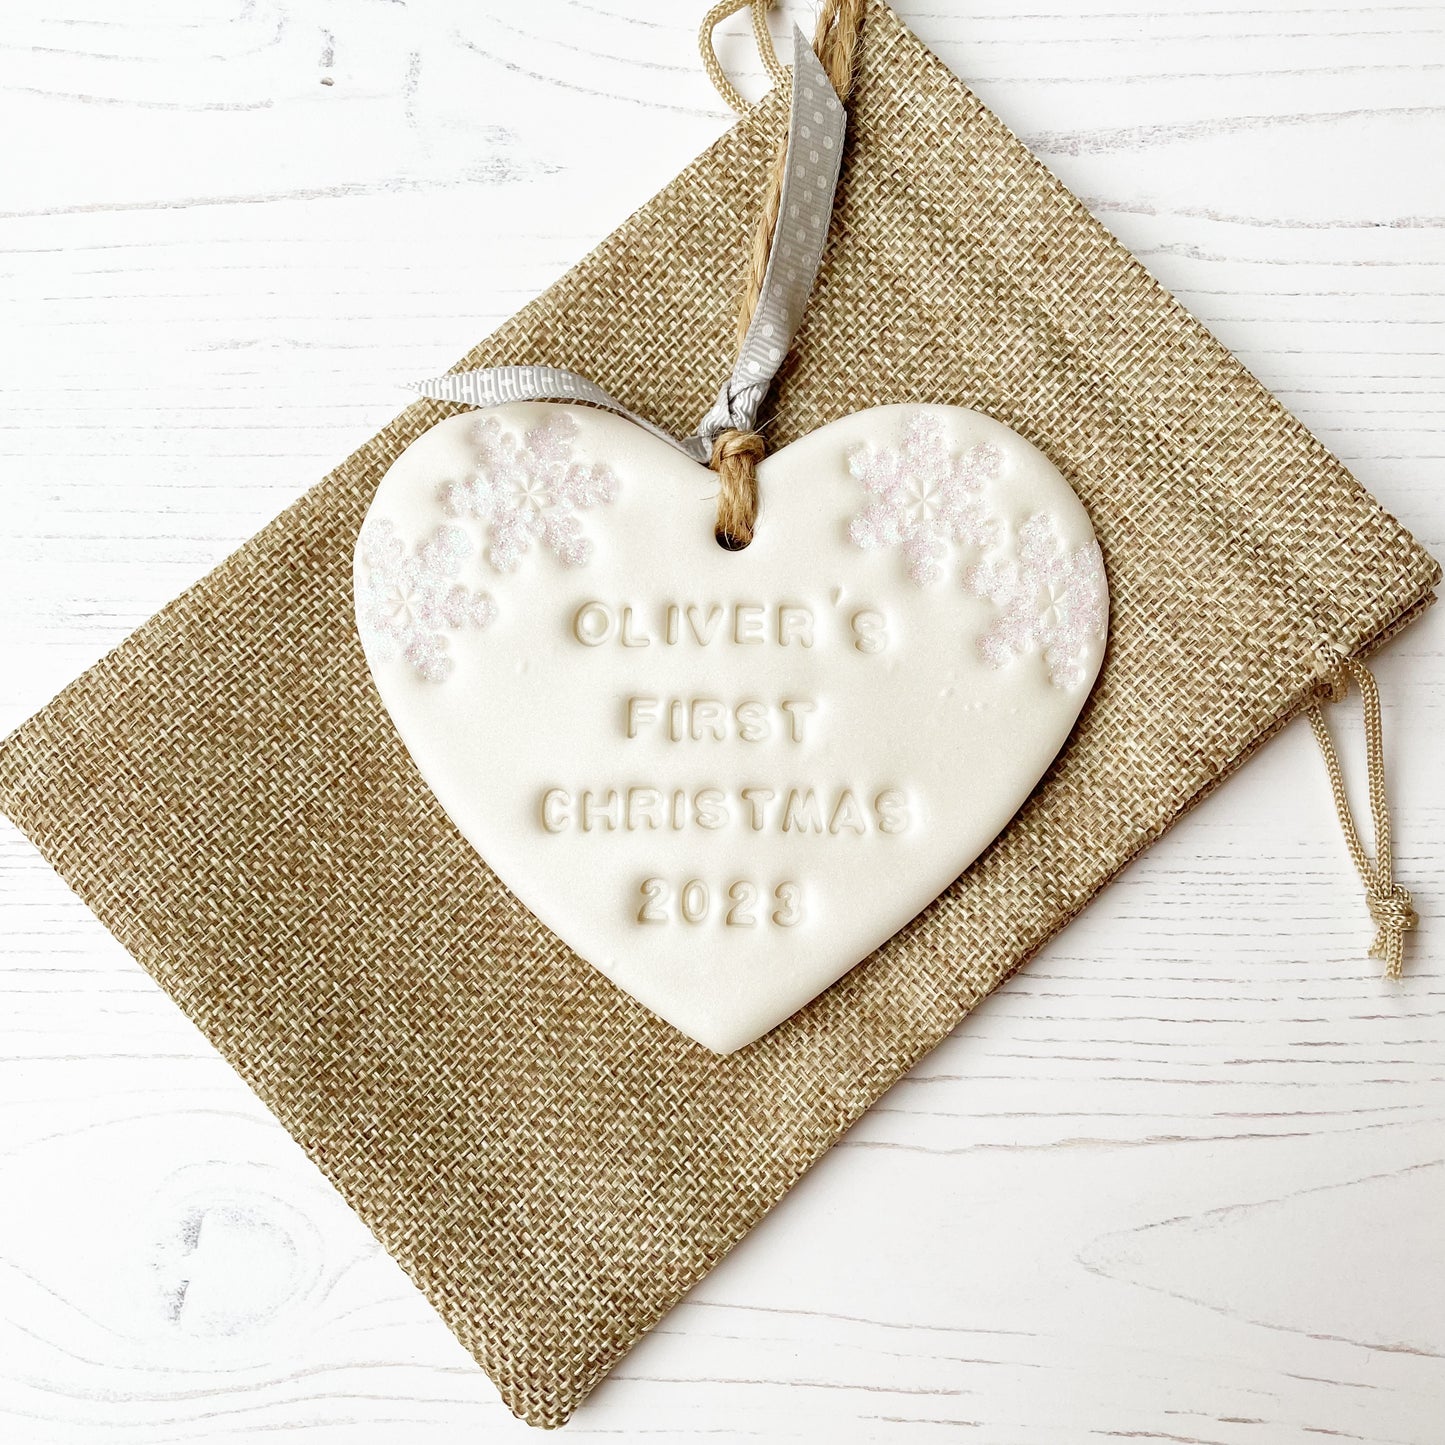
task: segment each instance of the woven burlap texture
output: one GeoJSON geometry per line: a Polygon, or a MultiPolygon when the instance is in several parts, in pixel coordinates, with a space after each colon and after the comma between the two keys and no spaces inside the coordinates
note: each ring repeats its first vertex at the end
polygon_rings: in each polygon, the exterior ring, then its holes
{"type": "MultiPolygon", "coordinates": [[[[1161,289],[1049,173],[881,4],[865,20],[840,204],[817,290],[764,427],[779,446],[847,411],[917,400],[977,407],[1014,427],[1055,462],[1088,506],[1107,558],[1114,616],[1103,675],[1065,753],[1002,838],[921,918],[795,1018],[738,1055],[719,1059],[662,1024],[572,954],[508,895],[430,797],[381,706],[353,631],[350,566],[355,534],[381,474],[402,448],[453,408],[416,403],[277,520],[63,693],[0,747],[0,805],[231,1062],[415,1280],[520,1416],[541,1426],[561,1423],[625,1351],[758,1220],[859,1115],[1173,820],[1310,699],[1328,649],[1365,652],[1427,604],[1436,566],[1294,419],[1161,289]]],[[[565,278],[464,359],[467,365],[544,362],[576,368],[667,428],[690,431],[731,365],[737,295],[758,203],[786,117],[776,96],[752,113],[565,278]]]]}

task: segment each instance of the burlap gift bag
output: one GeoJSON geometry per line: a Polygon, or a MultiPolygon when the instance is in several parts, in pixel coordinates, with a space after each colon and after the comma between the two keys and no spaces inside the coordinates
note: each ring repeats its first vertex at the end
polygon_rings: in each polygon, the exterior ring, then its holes
{"type": "MultiPolygon", "coordinates": [[[[1020,143],[879,3],[863,26],[840,206],[810,311],[775,392],[767,435],[780,445],[849,410],[911,399],[974,406],[1011,425],[1053,459],[1088,506],[1107,558],[1114,616],[1102,680],[1060,760],[998,843],[914,924],[788,1023],[736,1055],[717,1058],[659,1021],[573,956],[509,896],[432,800],[381,707],[352,628],[350,566],[355,534],[380,475],[403,447],[452,408],[416,403],[254,539],[57,698],[0,747],[0,804],[245,1078],[407,1270],[523,1419],[560,1424],[621,1355],[757,1221],[860,1113],[1154,838],[1315,696],[1335,657],[1366,653],[1428,605],[1438,569],[1329,454],[1127,255],[1020,143]]],[[[684,433],[706,408],[730,362],[735,298],[784,109],[775,97],[755,110],[573,271],[466,358],[468,366],[542,361],[580,370],[659,424],[684,433]]]]}

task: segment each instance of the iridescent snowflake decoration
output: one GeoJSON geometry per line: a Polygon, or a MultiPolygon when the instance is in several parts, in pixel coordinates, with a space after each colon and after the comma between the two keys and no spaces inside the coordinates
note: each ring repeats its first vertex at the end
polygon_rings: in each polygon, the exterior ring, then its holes
{"type": "Polygon", "coordinates": [[[979,639],[979,650],[986,661],[998,667],[1027,652],[1041,652],[1054,687],[1075,688],[1086,682],[1086,660],[1092,643],[1104,638],[1107,621],[1107,589],[1101,552],[1095,541],[1071,552],[1065,546],[1051,517],[1037,513],[1019,528],[1015,557],[975,565],[964,572],[965,589],[998,605],[1000,612],[991,629],[979,639]]]}
{"type": "Polygon", "coordinates": [[[459,526],[441,526],[411,556],[390,521],[370,522],[361,535],[361,556],[366,575],[358,595],[358,618],[379,659],[401,655],[420,677],[430,682],[442,682],[452,670],[445,632],[485,628],[496,616],[496,607],[489,594],[472,591],[455,580],[465,559],[473,553],[473,543],[459,526]]]}
{"type": "Polygon", "coordinates": [[[591,555],[593,543],[582,534],[579,511],[614,500],[618,481],[609,466],[578,461],[572,453],[578,423],[564,413],[534,425],[519,437],[490,415],[479,419],[472,430],[478,456],[478,467],[468,479],[445,484],[440,497],[449,515],[476,517],[488,528],[487,561],[498,571],[513,571],[537,540],[566,565],[583,565],[591,555]]]}
{"type": "Polygon", "coordinates": [[[961,455],[953,453],[938,416],[923,411],[910,422],[899,448],[852,447],[848,457],[849,470],[873,499],[851,522],[849,537],[860,548],[900,547],[911,579],[921,587],[939,577],[939,564],[948,543],[969,543],[986,548],[997,539],[998,524],[988,513],[982,493],[984,484],[998,475],[1003,454],[991,444],[974,445],[961,455]]]}

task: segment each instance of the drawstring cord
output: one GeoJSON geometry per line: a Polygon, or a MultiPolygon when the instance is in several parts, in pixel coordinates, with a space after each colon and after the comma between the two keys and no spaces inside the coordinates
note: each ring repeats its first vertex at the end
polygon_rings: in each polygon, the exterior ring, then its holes
{"type": "Polygon", "coordinates": [[[790,84],[790,73],[782,64],[776,52],[768,26],[767,13],[775,0],[720,0],[708,12],[702,23],[699,34],[699,48],[707,74],[720,95],[733,111],[743,113],[749,104],[729,79],[718,58],[712,39],[713,32],[723,20],[744,9],[750,10],[755,41],[764,66],[775,85],[781,87],[790,84]]]}
{"type": "Polygon", "coordinates": [[[1409,891],[1393,880],[1391,824],[1386,793],[1383,732],[1379,691],[1370,670],[1353,658],[1342,658],[1327,701],[1338,702],[1346,696],[1352,679],[1360,692],[1363,708],[1368,776],[1368,795],[1374,835],[1374,858],[1369,857],[1362,842],[1347,797],[1341,765],[1319,701],[1310,706],[1308,716],[1328,772],[1337,812],[1349,853],[1363,883],[1369,912],[1377,930],[1369,955],[1384,962],[1386,976],[1393,980],[1402,977],[1405,935],[1419,924],[1409,891]]]}

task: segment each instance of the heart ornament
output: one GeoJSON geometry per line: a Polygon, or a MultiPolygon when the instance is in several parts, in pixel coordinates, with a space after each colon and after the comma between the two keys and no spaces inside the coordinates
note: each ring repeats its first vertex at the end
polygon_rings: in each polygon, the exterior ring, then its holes
{"type": "Polygon", "coordinates": [[[859,963],[953,883],[1018,810],[1069,735],[1102,661],[1109,608],[1103,562],[1084,507],[1049,460],[1005,425],[974,411],[948,406],[890,405],[842,417],[768,457],[758,466],[759,508],[753,544],[731,553],[714,539],[717,476],[639,425],[596,408],[520,401],[450,417],[413,442],[383,477],[356,546],[354,575],[358,628],[378,691],[418,770],[454,823],[519,900],[607,979],[704,1047],[726,1054],[759,1038],[859,963]]]}

